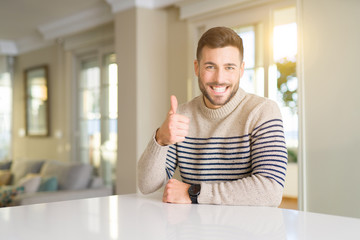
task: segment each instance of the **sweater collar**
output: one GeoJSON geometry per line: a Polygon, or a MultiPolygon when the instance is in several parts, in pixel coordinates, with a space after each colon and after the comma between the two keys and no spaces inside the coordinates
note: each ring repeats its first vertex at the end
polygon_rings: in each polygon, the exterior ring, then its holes
{"type": "Polygon", "coordinates": [[[239,87],[238,91],[236,93],[231,99],[230,101],[221,107],[217,109],[211,109],[206,106],[204,100],[204,95],[201,95],[200,100],[200,108],[203,114],[210,119],[223,118],[230,114],[239,104],[244,97],[245,97],[246,93],[244,90],[239,87]]]}

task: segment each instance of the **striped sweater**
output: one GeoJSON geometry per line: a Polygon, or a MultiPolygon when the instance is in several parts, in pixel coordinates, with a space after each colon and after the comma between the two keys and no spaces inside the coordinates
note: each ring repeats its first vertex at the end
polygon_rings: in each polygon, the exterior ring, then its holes
{"type": "Polygon", "coordinates": [[[190,120],[189,133],[185,141],[169,146],[160,146],[156,141],[154,135],[138,162],[138,181],[140,190],[144,193],[150,193],[155,191],[165,184],[173,175],[176,168],[179,167],[182,181],[191,184],[201,183],[201,192],[198,198],[198,203],[211,204],[244,205],[278,206],[281,202],[287,163],[287,151],[284,137],[283,126],[279,109],[274,101],[244,92],[240,87],[238,91],[230,101],[219,109],[210,109],[205,106],[202,95],[185,104],[179,106],[178,113],[187,116],[190,120]]]}

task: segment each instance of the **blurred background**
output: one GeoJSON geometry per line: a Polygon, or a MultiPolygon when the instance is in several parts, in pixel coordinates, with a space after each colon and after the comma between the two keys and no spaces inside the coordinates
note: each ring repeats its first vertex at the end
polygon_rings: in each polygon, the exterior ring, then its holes
{"type": "Polygon", "coordinates": [[[360,166],[360,160],[357,150],[360,140],[360,101],[357,91],[360,85],[356,70],[358,62],[360,33],[358,29],[360,2],[355,0],[342,1],[280,0],[151,0],[147,1],[117,0],[10,1],[6,0],[0,2],[0,161],[23,159],[54,159],[67,162],[81,162],[93,165],[98,176],[118,194],[136,192],[136,163],[155,129],[161,124],[169,106],[169,96],[175,94],[180,102],[186,102],[199,94],[196,76],[193,72],[193,63],[197,41],[203,32],[214,26],[227,26],[233,28],[244,40],[245,73],[239,84],[246,91],[275,100],[281,109],[283,117],[289,157],[289,161],[284,196],[291,204],[290,208],[347,216],[360,217],[360,193],[356,171],[360,166]],[[35,84],[30,92],[26,91],[24,75],[28,69],[44,65],[48,67],[47,85],[35,84]],[[48,119],[40,127],[49,131],[45,136],[33,136],[29,133],[28,104],[30,100],[39,102],[32,107],[34,117],[48,119]],[[35,97],[45,86],[48,92],[46,101],[35,97]],[[42,111],[41,104],[47,104],[47,112],[42,111]]]}

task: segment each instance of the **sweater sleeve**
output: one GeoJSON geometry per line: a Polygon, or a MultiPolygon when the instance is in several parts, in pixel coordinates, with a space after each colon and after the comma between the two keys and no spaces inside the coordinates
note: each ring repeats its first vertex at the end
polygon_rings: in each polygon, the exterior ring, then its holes
{"type": "Polygon", "coordinates": [[[172,176],[175,170],[177,163],[176,158],[173,159],[170,147],[171,148],[175,148],[172,146],[162,146],[157,143],[155,139],[155,133],[152,138],[149,142],[141,157],[138,162],[138,175],[137,173],[138,181],[138,185],[139,189],[143,194],[147,194],[152,193],[156,191],[164,185],[172,176]]]}
{"type": "Polygon", "coordinates": [[[287,153],[280,111],[276,103],[270,100],[267,100],[256,109],[255,108],[252,117],[248,119],[251,133],[250,151],[251,167],[252,170],[250,176],[233,181],[229,181],[214,183],[201,182],[201,192],[198,199],[199,203],[210,204],[243,205],[272,206],[278,206],[281,202],[285,178],[287,162],[287,153]]]}

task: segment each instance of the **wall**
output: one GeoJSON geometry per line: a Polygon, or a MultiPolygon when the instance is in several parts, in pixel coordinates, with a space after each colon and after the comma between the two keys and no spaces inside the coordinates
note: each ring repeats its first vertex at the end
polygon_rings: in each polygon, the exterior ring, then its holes
{"type": "Polygon", "coordinates": [[[345,1],[333,0],[300,0],[299,5],[302,28],[303,54],[304,113],[306,176],[305,191],[307,210],[317,212],[356,217],[360,217],[360,198],[359,177],[360,161],[359,157],[360,129],[360,99],[359,95],[360,83],[359,75],[360,33],[358,24],[360,20],[360,1],[352,0],[345,1]]]}
{"type": "Polygon", "coordinates": [[[118,194],[133,193],[137,191],[136,182],[136,164],[152,135],[156,129],[162,122],[166,115],[168,106],[167,63],[167,29],[166,12],[162,10],[152,10],[140,8],[135,8],[117,13],[115,17],[115,44],[119,74],[119,92],[118,149],[117,182],[116,186],[118,194]]]}
{"type": "Polygon", "coordinates": [[[119,88],[118,101],[118,157],[116,179],[116,191],[118,194],[135,192],[136,186],[136,178],[137,138],[137,126],[136,122],[137,114],[137,99],[136,92],[137,94],[136,65],[136,9],[130,9],[130,10],[116,14],[115,19],[115,52],[117,56],[118,72],[118,84],[119,88]]]}
{"type": "MultiPolygon", "coordinates": [[[[189,58],[187,53],[188,45],[188,26],[186,21],[179,20],[179,10],[176,8],[168,8],[167,11],[167,27],[168,35],[167,39],[168,57],[168,65],[167,69],[168,77],[168,90],[169,94],[168,98],[168,106],[170,106],[170,95],[174,95],[177,97],[179,104],[187,102],[188,77],[188,60],[189,58]]],[[[196,56],[193,52],[191,56],[196,56]]],[[[193,69],[190,70],[193,72],[193,69]]]]}
{"type": "Polygon", "coordinates": [[[66,116],[65,110],[64,99],[66,99],[67,94],[62,77],[62,71],[58,71],[61,66],[62,62],[61,54],[57,45],[41,49],[18,56],[15,63],[13,101],[13,160],[24,159],[55,159],[64,161],[68,160],[67,146],[63,137],[66,124],[64,116],[66,116]],[[46,137],[33,137],[23,136],[25,129],[25,103],[24,80],[24,70],[28,68],[46,64],[49,66],[49,93],[50,115],[50,136],[46,137]]]}

